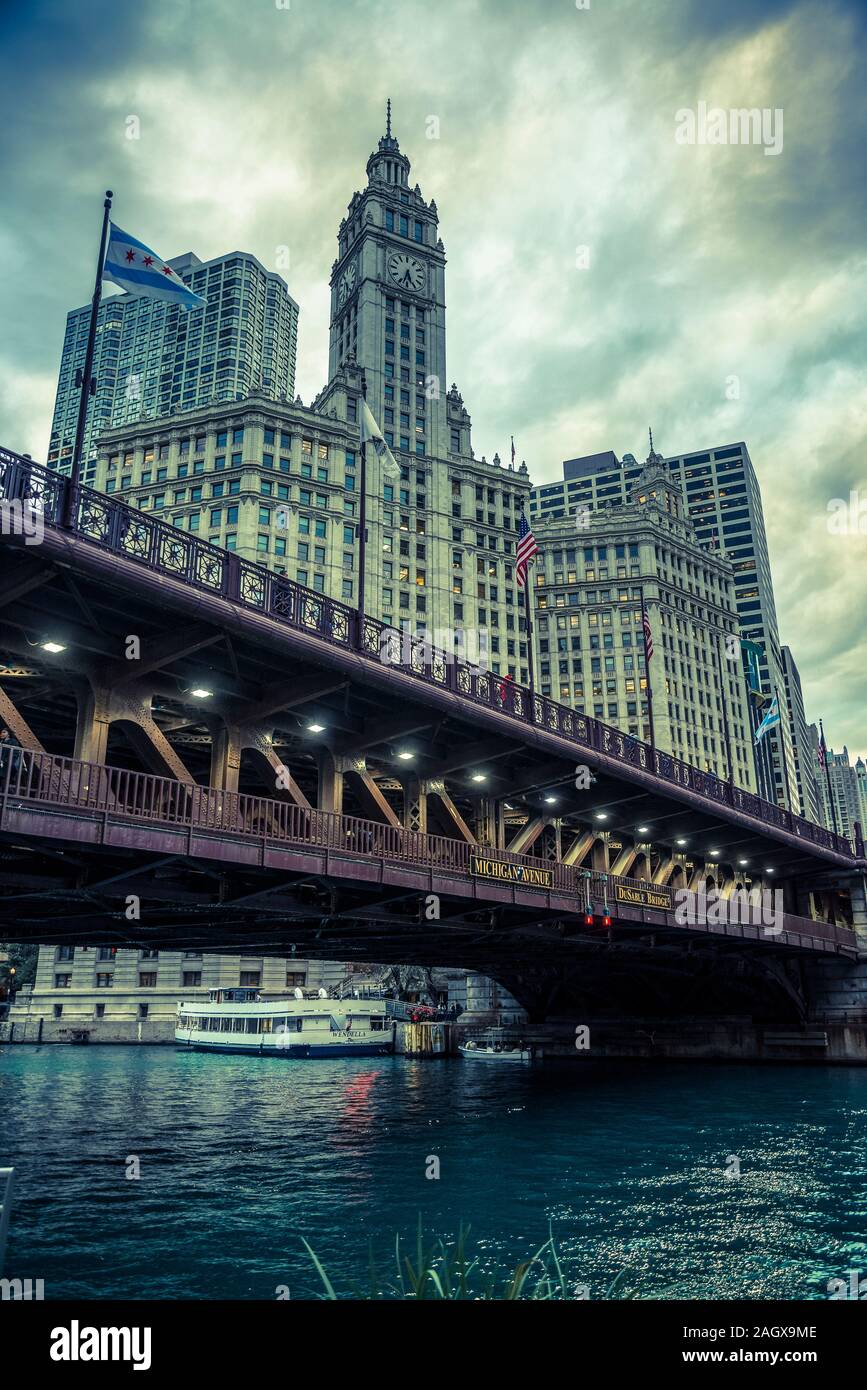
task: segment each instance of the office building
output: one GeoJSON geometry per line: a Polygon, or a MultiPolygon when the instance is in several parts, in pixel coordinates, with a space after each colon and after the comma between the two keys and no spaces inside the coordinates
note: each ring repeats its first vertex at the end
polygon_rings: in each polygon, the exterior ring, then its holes
{"type": "Polygon", "coordinates": [[[836,753],[829,747],[826,753],[827,771],[818,766],[820,736],[816,726],[812,724],[810,732],[817,764],[817,779],[822,811],[821,819],[824,824],[846,838],[854,845],[856,838],[855,828],[858,823],[863,838],[867,824],[864,818],[864,791],[867,768],[859,775],[858,765],[852,766],[848,750],[844,745],[842,753],[836,753]]]}
{"type": "Polygon", "coordinates": [[[40,946],[34,986],[20,990],[9,1014],[13,1041],[69,1041],[86,1034],[81,1040],[109,1042],[172,1042],[178,1000],[207,999],[209,989],[244,986],[258,989],[266,996],[278,996],[293,988],[332,989],[347,976],[350,967],[338,962],[309,961],[290,958],[208,954],[197,951],[154,951],[112,947],[40,946]]]}
{"type": "MultiPolygon", "coordinates": [[[[665,458],[665,465],[681,493],[687,514],[694,523],[698,542],[707,549],[723,553],[732,563],[741,636],[759,645],[765,654],[759,661],[759,674],[766,705],[777,692],[782,710],[785,700],[782,659],[759,483],[745,443],[739,443],[665,458]]],[[[638,478],[642,467],[629,452],[620,461],[612,450],[564,461],[564,480],[531,489],[530,514],[534,521],[580,515],[586,510],[626,501],[631,488],[638,478]]],[[[778,730],[764,737],[755,760],[758,789],[769,799],[797,810],[796,776],[789,721],[783,719],[778,730]]],[[[761,717],[761,710],[750,710],[754,727],[761,717]]]]}
{"type": "MultiPolygon", "coordinates": [[[[158,418],[213,402],[243,399],[253,390],[276,400],[290,399],[294,393],[298,308],[281,276],[268,270],[252,255],[236,252],[203,262],[191,251],[168,261],[189,287],[206,299],[206,306],[189,312],[171,303],[126,293],[104,295],[98,314],[93,373],[97,388],[90,402],[82,455],[82,482],[95,485],[96,439],[109,428],[158,418]]],[[[68,313],[47,461],[49,466],[69,474],[80,402],[79,374],[83,371],[91,311],[89,305],[68,313]]]]}
{"type": "Polygon", "coordinates": [[[539,520],[534,527],[539,553],[533,570],[539,690],[645,742],[653,737],[658,748],[748,789],[755,789],[746,694],[741,673],[733,566],[719,551],[708,550],[700,543],[694,523],[686,516],[682,496],[660,456],[652,451],[631,487],[626,503],[614,498],[581,514],[539,520]],[[642,623],[643,610],[649,619],[653,643],[650,672],[653,709],[652,727],[642,623]]]}
{"type": "Polygon", "coordinates": [[[432,641],[473,655],[485,647],[492,672],[526,682],[529,675],[522,605],[513,573],[519,518],[530,488],[528,470],[474,455],[470,415],[456,384],[446,390],[445,258],[435,201],[426,202],[409,180],[409,161],[388,131],[367,163],[367,185],[353,196],[338,231],[338,255],[331,272],[330,380],[309,407],[251,391],[243,400],[216,402],[102,431],[95,484],[171,522],[353,606],[358,600],[359,403],[363,389],[399,466],[399,476],[389,476],[387,462],[370,449],[367,465],[366,611],[396,627],[429,633],[432,641]]]}
{"type": "Polygon", "coordinates": [[[817,782],[818,767],[806,718],[799,672],[789,647],[784,645],[781,649],[785,695],[785,708],[781,702],[781,718],[787,718],[793,754],[797,800],[796,810],[801,815],[815,823],[822,823],[822,804],[817,782]]]}

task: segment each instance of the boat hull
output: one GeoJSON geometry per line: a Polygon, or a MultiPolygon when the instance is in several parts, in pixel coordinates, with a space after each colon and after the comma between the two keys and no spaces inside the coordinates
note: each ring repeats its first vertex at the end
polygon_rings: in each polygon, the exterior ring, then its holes
{"type": "Polygon", "coordinates": [[[509,1064],[528,1065],[532,1063],[532,1056],[529,1051],[522,1049],[494,1051],[481,1048],[472,1048],[468,1049],[464,1046],[459,1046],[460,1055],[470,1060],[490,1062],[500,1064],[509,1064]]]}
{"type": "Polygon", "coordinates": [[[384,1056],[393,1053],[393,1042],[354,1042],[336,1045],[309,1043],[302,1043],[290,1046],[270,1046],[248,1045],[232,1042],[212,1042],[176,1038],[177,1047],[185,1050],[292,1059],[332,1058],[366,1056],[384,1056]]]}

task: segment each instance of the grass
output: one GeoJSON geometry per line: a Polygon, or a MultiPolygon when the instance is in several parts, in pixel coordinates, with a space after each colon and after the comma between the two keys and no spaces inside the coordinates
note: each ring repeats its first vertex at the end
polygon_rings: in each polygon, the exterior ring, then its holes
{"type": "MultiPolygon", "coordinates": [[[[349,1294],[339,1294],[316,1253],[307,1241],[303,1242],[323,1286],[322,1299],[337,1301],[342,1297],[365,1300],[433,1300],[466,1301],[503,1300],[576,1301],[585,1296],[583,1282],[569,1285],[561,1264],[552,1234],[535,1253],[518,1264],[511,1275],[499,1282],[481,1271],[478,1260],[468,1253],[469,1228],[461,1224],[454,1245],[438,1239],[426,1247],[420,1217],[413,1256],[405,1252],[399,1234],[395,1236],[394,1273],[383,1277],[377,1269],[370,1249],[366,1290],[356,1280],[351,1282],[349,1294]]],[[[638,1295],[626,1285],[626,1272],[622,1271],[607,1289],[604,1299],[634,1299],[638,1295]]]]}

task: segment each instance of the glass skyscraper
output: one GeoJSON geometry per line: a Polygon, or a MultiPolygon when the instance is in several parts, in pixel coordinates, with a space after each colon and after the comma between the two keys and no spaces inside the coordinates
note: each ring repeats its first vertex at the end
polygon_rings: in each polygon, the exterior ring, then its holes
{"type": "MultiPolygon", "coordinates": [[[[96,441],[104,430],[141,420],[161,418],[211,402],[244,399],[252,390],[281,401],[294,395],[298,309],[282,277],[266,270],[254,256],[235,252],[204,263],[190,251],[168,262],[190,287],[206,299],[206,306],[189,312],[167,302],[125,293],[104,297],[99,311],[94,362],[96,390],[90,404],[82,458],[82,480],[91,485],[95,477],[96,441]]],[[[90,316],[90,305],[68,313],[48,455],[48,466],[69,473],[80,401],[78,374],[83,370],[90,316]]]]}

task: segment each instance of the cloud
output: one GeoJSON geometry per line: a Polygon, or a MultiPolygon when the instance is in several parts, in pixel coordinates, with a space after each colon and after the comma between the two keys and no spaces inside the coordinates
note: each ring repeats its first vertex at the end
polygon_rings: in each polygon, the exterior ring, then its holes
{"type": "Polygon", "coordinates": [[[511,433],[536,482],[557,478],[563,458],[604,449],[641,453],[649,422],[662,451],[673,454],[746,439],[762,486],[781,637],[794,648],[811,718],[823,713],[830,739],[865,753],[867,568],[862,538],[831,537],[824,523],[828,499],[867,486],[864,467],[867,315],[865,249],[867,115],[858,89],[865,48],[864,9],[854,1],[743,0],[575,5],[505,0],[337,0],[237,5],[236,0],[142,0],[134,7],[94,0],[82,8],[37,0],[0,17],[7,105],[17,116],[5,129],[2,317],[8,370],[2,403],[3,442],[39,456],[46,446],[65,312],[89,299],[103,188],[114,188],[117,220],[168,256],[191,248],[204,258],[243,248],[273,268],[278,246],[290,247],[289,289],[301,306],[297,389],[309,402],[327,373],[328,281],[339,223],[383,126],[385,96],[393,97],[395,130],[425,196],[437,200],[448,261],[448,369],[472,413],[476,453],[506,455],[511,433]],[[784,151],[771,159],[755,146],[678,146],[674,113],[701,100],[715,106],[783,109],[784,151]],[[126,139],[128,116],[140,120],[140,140],[126,139]],[[732,375],[739,380],[739,399],[725,394],[732,375]]]}

